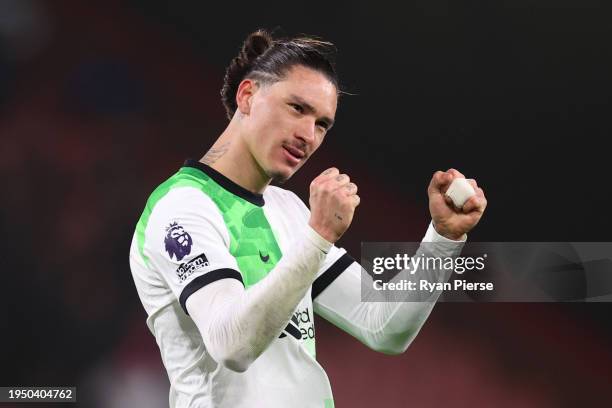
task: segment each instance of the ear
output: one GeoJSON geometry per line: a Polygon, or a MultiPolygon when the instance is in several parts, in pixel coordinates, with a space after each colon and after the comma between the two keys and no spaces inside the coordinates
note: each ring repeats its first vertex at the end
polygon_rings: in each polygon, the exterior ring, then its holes
{"type": "Polygon", "coordinates": [[[237,110],[238,110],[243,114],[249,114],[251,109],[252,101],[254,95],[258,88],[257,84],[254,80],[250,79],[243,79],[239,85],[236,95],[237,110]]]}

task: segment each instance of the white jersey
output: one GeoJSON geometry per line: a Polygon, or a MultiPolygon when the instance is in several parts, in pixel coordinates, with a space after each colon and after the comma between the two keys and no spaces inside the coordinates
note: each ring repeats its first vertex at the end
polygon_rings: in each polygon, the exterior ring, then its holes
{"type": "Polygon", "coordinates": [[[268,187],[263,195],[257,195],[242,188],[211,168],[189,159],[180,170],[153,192],[138,223],[131,245],[130,266],[139,296],[148,315],[147,325],[155,337],[170,380],[170,407],[185,407],[333,407],[332,391],[326,373],[316,360],[314,316],[312,298],[321,293],[337,276],[354,262],[343,249],[332,247],[312,287],[298,305],[288,326],[253,363],[244,373],[231,371],[212,359],[195,324],[188,315],[185,304],[188,297],[203,286],[220,279],[238,279],[248,288],[264,278],[307,225],[309,213],[302,201],[292,192],[275,187],[268,187]]]}

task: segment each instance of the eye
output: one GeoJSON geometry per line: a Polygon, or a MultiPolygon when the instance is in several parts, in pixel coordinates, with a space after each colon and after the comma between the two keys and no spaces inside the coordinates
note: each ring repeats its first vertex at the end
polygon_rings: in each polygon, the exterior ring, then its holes
{"type": "Polygon", "coordinates": [[[300,113],[303,113],[304,110],[302,106],[298,104],[290,103],[289,105],[293,107],[294,109],[295,110],[300,113]]]}
{"type": "Polygon", "coordinates": [[[328,124],[325,122],[319,121],[318,123],[317,121],[317,126],[321,127],[323,130],[327,131],[328,127],[328,124]]]}

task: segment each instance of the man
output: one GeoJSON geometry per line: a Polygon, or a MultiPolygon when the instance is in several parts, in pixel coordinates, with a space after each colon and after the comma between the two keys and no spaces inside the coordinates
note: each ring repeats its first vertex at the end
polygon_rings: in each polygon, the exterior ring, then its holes
{"type": "MultiPolygon", "coordinates": [[[[336,168],[327,169],[310,183],[310,210],[292,192],[268,185],[272,180],[283,181],[292,176],[319,147],[334,121],[339,91],[337,76],[328,56],[331,44],[310,38],[274,39],[262,30],[251,34],[227,70],[222,95],[230,123],[201,161],[188,160],[181,169],[153,192],[138,223],[131,248],[130,263],[137,290],[148,315],[147,325],[155,336],[171,382],[170,397],[171,407],[333,407],[331,388],[325,372],[315,359],[314,311],[377,351],[396,354],[405,351],[431,311],[433,302],[367,303],[360,300],[360,266],[343,250],[333,245],[349,227],[360,200],[354,183],[336,168]]],[[[478,192],[458,212],[445,199],[443,193],[453,178],[463,176],[453,169],[435,173],[428,188],[429,206],[435,228],[430,226],[423,240],[452,243],[445,255],[458,255],[467,232],[479,221],[487,203],[482,190],[471,180],[478,192]]]]}

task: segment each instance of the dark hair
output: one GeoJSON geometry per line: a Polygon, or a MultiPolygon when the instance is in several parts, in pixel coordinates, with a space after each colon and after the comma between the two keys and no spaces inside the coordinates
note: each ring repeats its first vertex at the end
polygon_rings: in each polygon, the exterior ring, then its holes
{"type": "Polygon", "coordinates": [[[334,58],[336,49],[332,43],[308,36],[274,39],[271,33],[264,29],[260,29],[247,36],[237,57],[233,58],[225,73],[224,82],[221,92],[222,101],[226,111],[228,119],[232,118],[237,108],[236,95],[239,84],[245,79],[252,79],[263,85],[268,85],[283,79],[289,70],[296,65],[302,65],[320,72],[334,85],[340,94],[334,58]]]}

